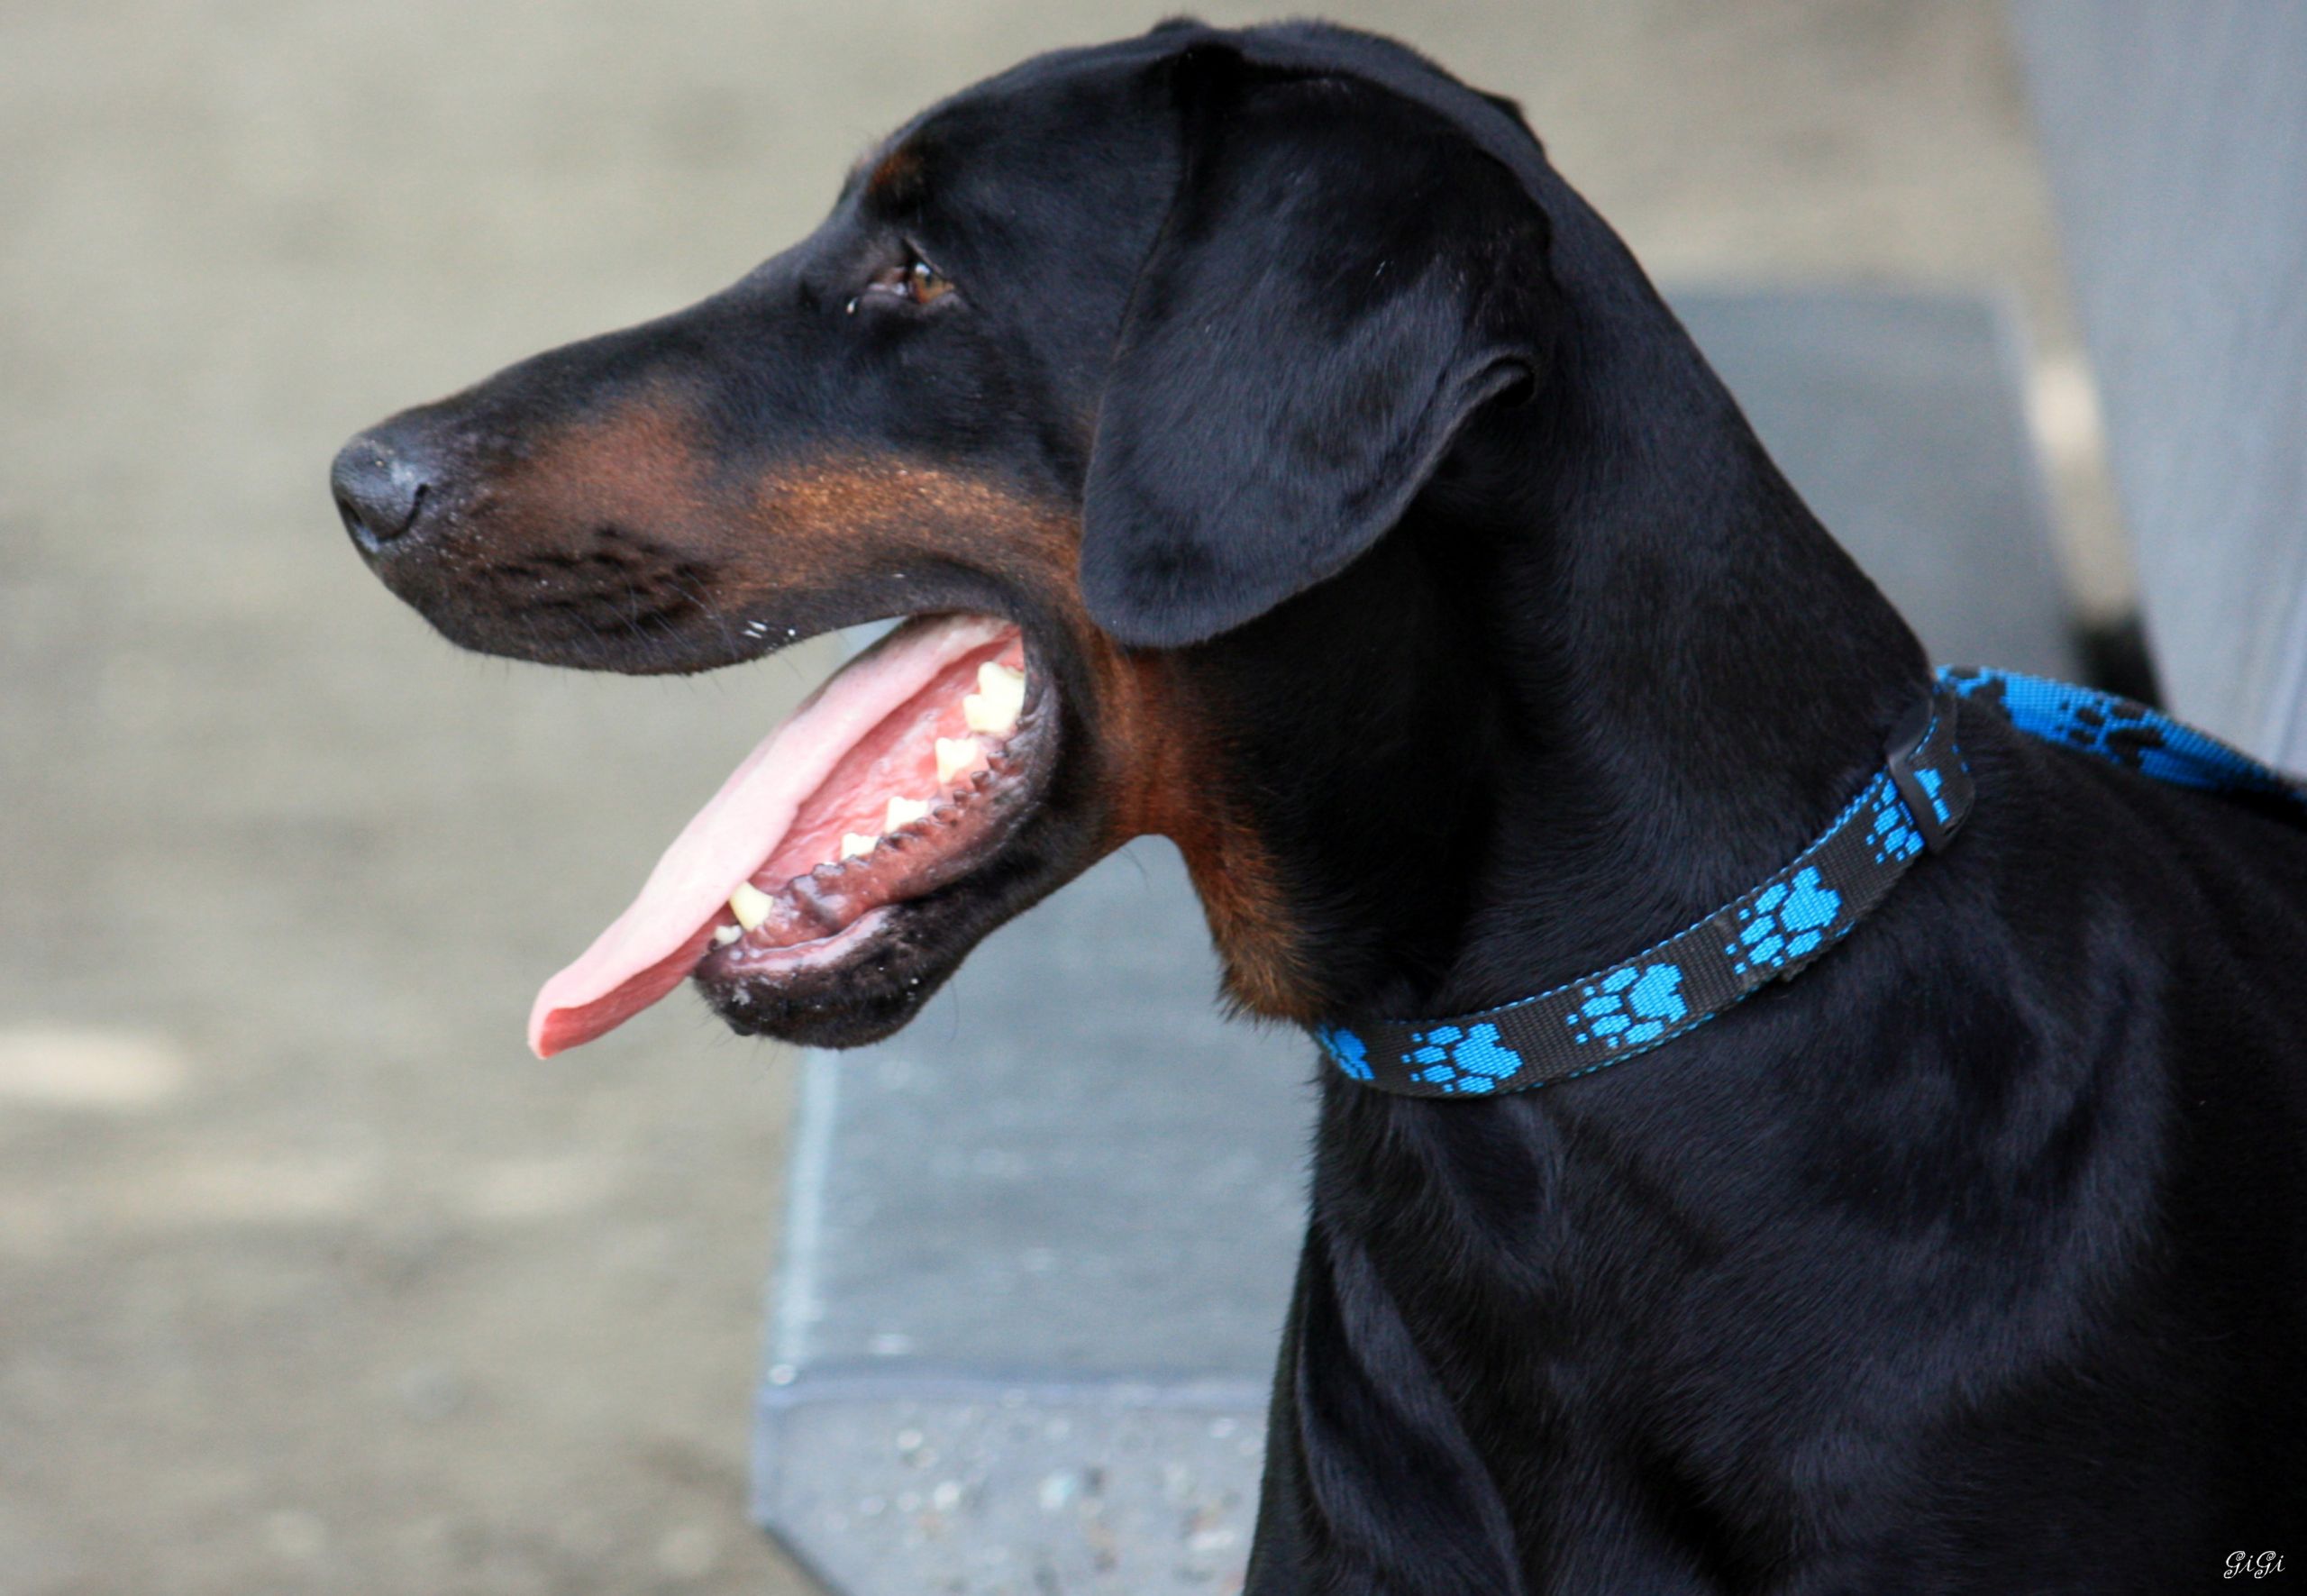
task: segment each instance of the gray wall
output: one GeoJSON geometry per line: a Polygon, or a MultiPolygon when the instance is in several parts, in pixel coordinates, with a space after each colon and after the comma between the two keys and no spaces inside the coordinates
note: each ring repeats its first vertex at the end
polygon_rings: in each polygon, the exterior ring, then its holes
{"type": "Polygon", "coordinates": [[[2307,0],[2019,0],[2013,8],[2086,333],[2101,381],[2115,479],[2137,545],[2146,618],[2167,697],[2175,711],[2293,769],[2307,766],[2307,0]]]}

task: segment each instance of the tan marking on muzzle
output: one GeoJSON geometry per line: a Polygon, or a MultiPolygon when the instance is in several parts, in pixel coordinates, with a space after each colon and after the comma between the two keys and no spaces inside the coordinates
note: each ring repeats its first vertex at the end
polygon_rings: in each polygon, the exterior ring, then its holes
{"type": "Polygon", "coordinates": [[[493,541],[508,552],[534,552],[568,547],[597,526],[610,524],[671,547],[708,543],[720,519],[716,496],[710,490],[700,425],[688,408],[651,394],[625,403],[598,417],[566,424],[529,442],[513,466],[494,471],[481,485],[478,501],[493,541]]]}

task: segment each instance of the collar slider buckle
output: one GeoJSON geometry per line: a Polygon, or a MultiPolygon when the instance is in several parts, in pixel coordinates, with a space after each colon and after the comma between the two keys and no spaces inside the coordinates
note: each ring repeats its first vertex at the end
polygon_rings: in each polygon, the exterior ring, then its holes
{"type": "Polygon", "coordinates": [[[1938,802],[1919,777],[1923,751],[1942,714],[1951,719],[1952,707],[1934,698],[1918,702],[1901,720],[1889,739],[1885,760],[1887,771],[1929,853],[1943,853],[1952,840],[1952,827],[1940,820],[1938,802]]]}

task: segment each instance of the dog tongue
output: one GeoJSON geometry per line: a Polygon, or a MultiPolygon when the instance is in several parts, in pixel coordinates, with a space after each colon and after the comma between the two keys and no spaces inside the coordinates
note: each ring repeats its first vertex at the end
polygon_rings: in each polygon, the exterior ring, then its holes
{"type": "Polygon", "coordinates": [[[746,758],[667,849],[633,903],[578,959],[543,984],[533,1007],[527,1038],[537,1056],[545,1057],[598,1037],[668,994],[689,974],[707,948],[720,906],[778,849],[801,806],[825,781],[845,752],[955,661],[999,637],[1007,624],[989,617],[965,615],[910,621],[840,670],[746,758]]]}

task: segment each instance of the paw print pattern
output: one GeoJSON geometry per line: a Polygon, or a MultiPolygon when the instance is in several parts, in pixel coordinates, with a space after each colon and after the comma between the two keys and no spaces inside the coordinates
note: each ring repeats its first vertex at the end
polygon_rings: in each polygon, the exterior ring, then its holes
{"type": "Polygon", "coordinates": [[[1953,822],[1953,813],[1942,791],[1945,782],[1944,775],[1938,770],[1926,767],[1914,771],[1915,779],[1929,801],[1937,819],[1943,827],[1953,822]]]}
{"type": "Polygon", "coordinates": [[[1960,694],[1996,705],[2021,732],[2134,769],[2155,780],[2202,790],[2266,794],[2307,807],[2307,786],[2210,735],[2141,703],[2082,687],[2009,672],[1973,669],[1942,670],[1941,681],[1960,694]]]}
{"type": "Polygon", "coordinates": [[[1774,883],[1737,913],[1738,928],[1735,940],[1724,946],[1737,974],[1776,970],[1817,950],[1842,907],[1841,894],[1825,886],[1816,867],[1803,867],[1790,880],[1774,883]]]}
{"type": "Polygon", "coordinates": [[[2164,746],[2164,734],[2158,724],[2162,717],[2141,704],[2075,687],[2045,695],[2051,702],[2045,718],[2049,737],[2133,770],[2145,768],[2151,757],[2164,746]]]}
{"type": "MultiPolygon", "coordinates": [[[[1876,862],[1887,864],[1910,859],[1923,850],[1925,843],[1895,785],[1886,779],[1876,782],[1870,801],[1873,816],[1867,837],[1876,862]]],[[[1938,772],[1927,771],[1918,772],[1919,779],[1929,777],[1935,807],[1944,811],[1944,805],[1937,801],[1938,772]]]]}
{"type": "Polygon", "coordinates": [[[1522,1069],[1522,1056],[1501,1043],[1497,1025],[1482,1022],[1466,1027],[1445,1025],[1412,1035],[1413,1049],[1406,1056],[1409,1063],[1427,1066],[1416,1072],[1416,1078],[1450,1091],[1481,1093],[1493,1090],[1500,1081],[1522,1069]]]}
{"type": "MultiPolygon", "coordinates": [[[[1942,680],[1959,693],[1995,704],[2021,730],[2038,739],[2066,745],[2119,764],[2190,785],[2205,784],[2178,773],[2190,762],[2182,755],[2165,760],[2158,757],[2174,734],[2183,741],[2196,733],[2143,704],[2087,688],[2000,670],[1971,669],[1942,670],[1942,680]]],[[[2220,744],[2218,752],[2246,766],[2253,762],[2220,744]]]]}
{"type": "Polygon", "coordinates": [[[1314,1034],[1318,1044],[1344,1073],[1351,1079],[1366,1082],[1373,1080],[1373,1072],[1368,1061],[1366,1044],[1353,1031],[1338,1026],[1316,1027],[1314,1034]]]}
{"type": "Polygon", "coordinates": [[[1663,962],[1646,965],[1627,964],[1579,989],[1582,1002],[1565,1018],[1575,1043],[1597,1043],[1614,1051],[1658,1040],[1669,1026],[1684,1018],[1689,1009],[1680,989],[1683,975],[1679,964],[1663,962]]]}

